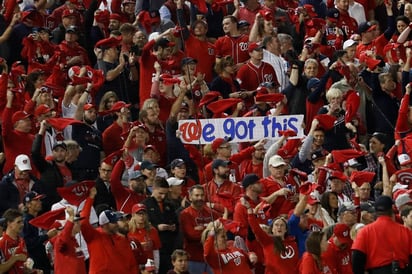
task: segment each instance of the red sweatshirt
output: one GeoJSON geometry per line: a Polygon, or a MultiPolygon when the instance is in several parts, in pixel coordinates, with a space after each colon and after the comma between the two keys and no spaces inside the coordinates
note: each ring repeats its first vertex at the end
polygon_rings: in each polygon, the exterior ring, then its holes
{"type": "Polygon", "coordinates": [[[216,184],[214,180],[204,185],[206,196],[206,201],[214,204],[214,209],[222,213],[224,212],[224,208],[227,208],[230,217],[233,214],[235,205],[241,194],[241,190],[240,186],[236,184],[229,181],[224,181],[220,186],[216,184]]]}
{"type": "Polygon", "coordinates": [[[137,273],[138,269],[131,247],[124,244],[125,238],[115,234],[108,234],[100,227],[96,229],[89,223],[89,218],[91,209],[94,199],[87,198],[85,205],[81,214],[81,216],[86,218],[81,221],[81,230],[88,247],[90,255],[90,265],[89,274],[101,274],[124,273],[137,273]]]}
{"type": "Polygon", "coordinates": [[[116,203],[116,207],[121,211],[127,213],[131,213],[133,205],[139,203],[148,197],[145,195],[141,194],[123,186],[121,182],[121,177],[125,168],[125,164],[123,160],[119,160],[115,165],[113,169],[110,181],[111,191],[115,199],[116,203]]]}
{"type": "MultiPolygon", "coordinates": [[[[26,245],[24,239],[19,237],[15,240],[10,237],[9,235],[4,232],[1,238],[0,239],[0,251],[4,257],[2,260],[6,261],[10,259],[13,255],[18,254],[24,254],[28,257],[26,245]]],[[[19,261],[13,264],[13,265],[7,273],[19,274],[23,274],[24,273],[23,262],[19,261]]]]}
{"type": "Polygon", "coordinates": [[[298,274],[298,268],[297,268],[299,259],[298,248],[297,244],[294,237],[287,237],[283,242],[284,247],[285,245],[286,250],[280,253],[276,252],[274,248],[274,244],[272,236],[270,236],[260,227],[256,217],[252,214],[248,214],[248,220],[249,224],[257,239],[257,240],[263,248],[264,258],[266,269],[265,273],[268,274],[298,274]]]}
{"type": "Polygon", "coordinates": [[[53,245],[54,253],[55,257],[54,262],[54,274],[69,274],[71,273],[76,274],[86,274],[85,260],[83,253],[80,251],[78,254],[79,246],[75,238],[72,236],[73,222],[67,221],[62,232],[56,237],[51,240],[53,245]]]}

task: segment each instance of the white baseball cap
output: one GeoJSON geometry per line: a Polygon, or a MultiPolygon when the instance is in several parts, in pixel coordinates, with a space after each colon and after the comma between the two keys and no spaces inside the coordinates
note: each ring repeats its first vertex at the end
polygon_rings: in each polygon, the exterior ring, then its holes
{"type": "Polygon", "coordinates": [[[355,40],[349,39],[347,40],[343,43],[343,50],[345,50],[349,47],[354,46],[352,45],[358,44],[355,40]]]}
{"type": "Polygon", "coordinates": [[[175,177],[171,177],[167,179],[167,181],[170,187],[171,186],[177,186],[181,185],[184,181],[183,179],[179,179],[175,177]]]}
{"type": "Polygon", "coordinates": [[[27,155],[23,154],[19,154],[15,159],[15,164],[20,171],[25,171],[32,170],[31,163],[30,164],[30,159],[27,155]]]}

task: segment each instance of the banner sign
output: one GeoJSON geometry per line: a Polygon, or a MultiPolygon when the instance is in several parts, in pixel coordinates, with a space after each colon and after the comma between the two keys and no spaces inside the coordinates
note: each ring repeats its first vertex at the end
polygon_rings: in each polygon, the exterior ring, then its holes
{"type": "Polygon", "coordinates": [[[207,144],[212,142],[217,138],[221,138],[228,137],[232,138],[233,142],[246,142],[257,141],[263,139],[276,139],[280,138],[278,131],[281,130],[294,130],[297,134],[296,138],[304,137],[304,134],[302,126],[304,117],[303,115],[289,115],[287,116],[270,116],[225,118],[213,119],[183,120],[179,121],[180,138],[183,143],[190,144],[207,144]]]}

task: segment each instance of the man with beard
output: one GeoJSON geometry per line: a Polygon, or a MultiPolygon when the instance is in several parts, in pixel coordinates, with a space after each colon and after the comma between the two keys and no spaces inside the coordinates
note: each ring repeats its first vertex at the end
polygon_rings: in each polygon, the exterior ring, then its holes
{"type": "Polygon", "coordinates": [[[206,192],[206,200],[211,208],[223,213],[226,207],[230,217],[232,216],[234,209],[236,203],[240,197],[241,193],[241,189],[239,185],[228,180],[230,172],[230,166],[231,162],[229,161],[219,159],[215,159],[212,163],[212,168],[214,176],[212,180],[208,182],[205,186],[206,192]]]}
{"type": "Polygon", "coordinates": [[[48,125],[45,120],[40,123],[40,129],[34,140],[32,148],[32,156],[34,165],[35,165],[40,173],[40,178],[43,191],[46,196],[43,205],[43,210],[46,211],[50,210],[51,206],[55,203],[59,202],[61,199],[56,190],[58,187],[62,187],[72,180],[72,172],[70,166],[66,163],[67,145],[62,141],[57,141],[52,148],[52,160],[46,161],[41,152],[41,148],[44,136],[48,125]]]}
{"type": "Polygon", "coordinates": [[[79,104],[77,110],[81,112],[82,122],[84,123],[71,125],[71,132],[66,135],[66,139],[72,139],[76,141],[82,149],[77,160],[72,164],[73,178],[79,181],[96,179],[98,175],[98,168],[101,161],[102,145],[102,141],[101,132],[96,128],[95,124],[97,117],[96,107],[91,104],[79,104]]]}
{"type": "Polygon", "coordinates": [[[131,215],[125,213],[119,210],[116,214],[118,218],[117,225],[118,223],[118,234],[121,240],[119,243],[125,246],[119,250],[123,253],[121,256],[130,257],[129,247],[132,249],[134,258],[138,267],[146,263],[147,258],[141,245],[139,241],[133,239],[128,237],[129,229],[129,223],[131,215]]]}
{"type": "MultiPolygon", "coordinates": [[[[235,207],[234,211],[233,220],[240,223],[239,232],[236,234],[247,240],[246,241],[247,247],[251,252],[255,252],[258,257],[258,261],[255,265],[255,273],[263,273],[264,268],[262,262],[263,264],[263,252],[262,248],[256,240],[255,235],[252,233],[248,224],[248,216],[247,209],[238,201],[235,207]]],[[[249,203],[251,208],[255,208],[259,204],[266,201],[259,197],[263,190],[260,182],[260,178],[255,174],[251,173],[244,176],[242,182],[242,186],[245,194],[244,194],[243,198],[249,203]]],[[[261,224],[267,224],[268,218],[265,213],[261,207],[257,213],[257,221],[261,224]]]]}
{"type": "Polygon", "coordinates": [[[190,206],[183,210],[180,214],[180,220],[181,228],[184,238],[184,250],[190,255],[189,268],[189,273],[199,273],[206,272],[211,273],[210,267],[205,263],[203,255],[203,246],[201,242],[201,236],[203,231],[209,223],[218,218],[218,214],[205,205],[205,189],[200,185],[194,185],[189,192],[189,198],[191,202],[190,206]]]}
{"type": "Polygon", "coordinates": [[[95,228],[90,224],[89,219],[91,210],[96,194],[96,189],[92,188],[80,216],[85,218],[81,222],[81,231],[87,244],[90,254],[90,269],[89,273],[137,273],[137,265],[132,253],[132,250],[129,245],[124,243],[124,238],[118,234],[119,228],[118,222],[119,220],[119,215],[115,212],[111,210],[105,210],[99,214],[99,228],[95,228]]]}
{"type": "Polygon", "coordinates": [[[159,118],[159,113],[152,108],[147,108],[149,109],[144,109],[140,111],[139,118],[146,127],[148,131],[149,135],[149,139],[148,144],[155,146],[160,156],[159,166],[163,166],[166,164],[167,154],[167,147],[166,134],[162,124],[159,118]]]}
{"type": "Polygon", "coordinates": [[[129,188],[124,187],[121,183],[121,178],[123,173],[125,169],[125,163],[123,159],[120,159],[115,165],[110,179],[111,191],[112,192],[116,202],[116,207],[120,210],[126,213],[131,213],[133,205],[140,203],[147,198],[146,193],[146,181],[148,177],[139,171],[135,171],[129,175],[129,188]]]}
{"type": "Polygon", "coordinates": [[[265,147],[264,149],[264,144],[259,144],[251,155],[251,158],[245,160],[240,163],[240,178],[242,178],[247,174],[253,173],[257,175],[260,178],[264,177],[263,176],[263,162],[266,151],[265,147]]]}

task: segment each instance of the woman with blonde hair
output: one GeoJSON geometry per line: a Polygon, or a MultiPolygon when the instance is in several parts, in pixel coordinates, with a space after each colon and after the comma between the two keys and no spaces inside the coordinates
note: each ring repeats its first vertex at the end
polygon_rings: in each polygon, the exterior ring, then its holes
{"type": "Polygon", "coordinates": [[[105,112],[110,110],[115,103],[119,100],[118,97],[114,91],[106,91],[100,101],[98,108],[98,112],[103,114],[98,116],[97,120],[96,121],[98,129],[102,132],[114,122],[114,117],[112,113],[109,113],[105,114],[105,112]]]}
{"type": "Polygon", "coordinates": [[[212,269],[214,273],[228,274],[239,273],[245,274],[252,273],[251,268],[251,264],[254,264],[257,260],[256,254],[252,253],[247,254],[244,250],[237,248],[232,245],[228,245],[226,233],[227,233],[222,224],[219,220],[209,223],[205,230],[203,231],[201,239],[204,246],[204,256],[207,263],[212,269]]]}
{"type": "Polygon", "coordinates": [[[160,260],[159,250],[161,245],[160,239],[157,231],[149,222],[147,214],[147,209],[145,205],[139,203],[132,206],[132,217],[129,222],[129,230],[128,237],[132,239],[137,240],[141,245],[148,259],[152,259],[155,263],[156,269],[158,269],[160,260]]]}

